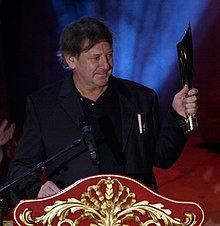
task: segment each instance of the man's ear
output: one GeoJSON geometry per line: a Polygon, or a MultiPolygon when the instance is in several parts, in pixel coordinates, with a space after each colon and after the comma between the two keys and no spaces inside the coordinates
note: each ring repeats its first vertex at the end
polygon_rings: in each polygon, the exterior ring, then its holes
{"type": "Polygon", "coordinates": [[[64,54],[64,57],[66,62],[71,69],[74,69],[75,67],[76,57],[72,56],[74,55],[68,54],[64,54]]]}

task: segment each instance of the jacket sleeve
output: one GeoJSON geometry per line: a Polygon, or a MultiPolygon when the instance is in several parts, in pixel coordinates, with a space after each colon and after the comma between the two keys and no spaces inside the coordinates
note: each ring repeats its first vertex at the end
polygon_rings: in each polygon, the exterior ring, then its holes
{"type": "Polygon", "coordinates": [[[180,156],[185,145],[190,136],[184,134],[181,127],[180,126],[180,122],[183,118],[182,116],[178,115],[172,107],[171,107],[163,121],[162,125],[157,135],[156,149],[155,158],[155,165],[160,168],[168,168],[172,166],[179,157],[180,156]]]}
{"type": "MultiPolygon", "coordinates": [[[[8,176],[10,181],[13,181],[19,178],[23,175],[31,170],[36,165],[43,160],[43,153],[42,155],[43,146],[40,133],[40,128],[37,115],[35,111],[34,105],[30,97],[28,97],[26,107],[26,120],[24,124],[23,131],[23,135],[20,140],[19,144],[14,157],[10,165],[9,172],[8,176]]],[[[32,197],[37,197],[38,192],[42,184],[42,183],[39,177],[39,171],[28,175],[14,184],[11,190],[11,204],[16,203],[20,199],[32,197]]]]}

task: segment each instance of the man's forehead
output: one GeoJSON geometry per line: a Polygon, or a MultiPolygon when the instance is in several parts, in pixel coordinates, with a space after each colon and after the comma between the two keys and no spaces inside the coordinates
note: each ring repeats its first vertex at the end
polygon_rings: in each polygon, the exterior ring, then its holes
{"type": "Polygon", "coordinates": [[[113,51],[112,46],[110,43],[106,42],[98,42],[100,43],[96,43],[93,47],[86,51],[85,52],[85,53],[94,54],[98,53],[109,52],[113,51]]]}

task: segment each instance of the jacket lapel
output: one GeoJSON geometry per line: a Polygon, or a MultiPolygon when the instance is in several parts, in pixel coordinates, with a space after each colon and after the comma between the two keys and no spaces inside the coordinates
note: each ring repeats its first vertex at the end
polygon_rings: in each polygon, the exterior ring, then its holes
{"type": "Polygon", "coordinates": [[[127,143],[129,134],[133,123],[134,117],[134,112],[135,106],[123,96],[120,96],[119,100],[121,108],[122,127],[122,150],[124,151],[125,148],[127,143]]]}
{"type": "Polygon", "coordinates": [[[115,85],[115,92],[117,92],[119,99],[120,108],[121,112],[122,128],[122,151],[124,151],[128,140],[129,134],[131,130],[135,116],[135,106],[133,102],[132,103],[132,98],[129,91],[128,90],[121,80],[117,79],[114,77],[112,77],[113,81],[113,82],[115,85]]]}
{"type": "Polygon", "coordinates": [[[61,87],[60,92],[60,103],[65,112],[66,112],[77,126],[79,126],[79,121],[80,119],[84,114],[82,110],[76,90],[74,88],[73,79],[72,81],[72,76],[71,76],[64,80],[64,81],[61,87]]]}

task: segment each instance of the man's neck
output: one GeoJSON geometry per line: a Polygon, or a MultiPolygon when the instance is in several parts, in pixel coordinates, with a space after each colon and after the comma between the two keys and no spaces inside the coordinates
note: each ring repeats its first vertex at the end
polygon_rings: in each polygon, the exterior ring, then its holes
{"type": "Polygon", "coordinates": [[[102,87],[94,87],[83,85],[79,82],[73,77],[73,78],[75,85],[75,86],[79,92],[81,96],[89,99],[95,102],[96,102],[99,97],[104,93],[108,86],[107,85],[102,87]]]}

